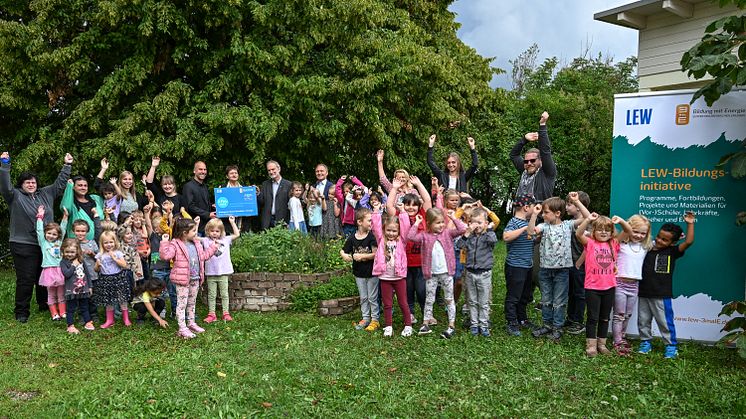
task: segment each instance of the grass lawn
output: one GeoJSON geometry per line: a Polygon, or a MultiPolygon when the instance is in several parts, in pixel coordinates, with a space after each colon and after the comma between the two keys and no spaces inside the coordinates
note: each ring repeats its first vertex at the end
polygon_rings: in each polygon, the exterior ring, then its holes
{"type": "MultiPolygon", "coordinates": [[[[444,311],[436,308],[436,333],[425,337],[400,338],[401,320],[395,318],[395,337],[388,339],[352,329],[358,313],[330,319],[288,312],[268,314],[235,313],[235,322],[209,325],[207,332],[188,342],[175,337],[175,320],[168,331],[148,325],[125,329],[119,322],[114,328],[68,336],[62,323],[52,323],[46,316],[33,312],[30,322],[22,326],[12,318],[14,272],[0,272],[0,417],[49,417],[53,416],[108,417],[152,417],[343,416],[386,417],[445,416],[449,417],[500,416],[523,417],[595,416],[696,417],[746,416],[746,364],[734,351],[683,343],[678,360],[664,360],[660,341],[652,354],[628,357],[602,356],[588,360],[584,355],[584,336],[566,336],[559,345],[527,336],[512,339],[505,335],[502,308],[504,289],[502,273],[496,270],[493,313],[493,338],[473,338],[460,329],[450,341],[437,338],[445,322],[444,311]]],[[[197,309],[201,319],[206,313],[202,305],[197,309]]]]}

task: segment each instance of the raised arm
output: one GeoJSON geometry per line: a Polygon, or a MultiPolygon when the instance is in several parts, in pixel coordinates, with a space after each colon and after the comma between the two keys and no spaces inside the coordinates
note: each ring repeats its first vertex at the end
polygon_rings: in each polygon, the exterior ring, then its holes
{"type": "Polygon", "coordinates": [[[528,225],[514,230],[507,230],[507,229],[503,231],[503,240],[507,243],[511,242],[519,238],[523,233],[527,231],[528,227],[528,225]]]}
{"type": "Polygon", "coordinates": [[[104,179],[105,174],[109,167],[109,163],[107,158],[105,157],[101,159],[100,166],[100,170],[96,177],[97,180],[99,180],[103,181],[104,179]]]}
{"type": "Polygon", "coordinates": [[[45,193],[50,193],[50,195],[53,199],[58,197],[63,194],[67,185],[67,182],[70,178],[71,170],[71,166],[73,162],[73,158],[70,153],[66,153],[64,159],[64,163],[54,183],[48,186],[40,189],[45,193]]]}
{"type": "Polygon", "coordinates": [[[228,218],[230,226],[231,226],[233,233],[230,237],[234,240],[238,239],[240,236],[240,230],[236,223],[236,220],[234,216],[229,216],[228,218]]]}
{"type": "Polygon", "coordinates": [[[538,147],[540,151],[540,156],[542,164],[542,169],[547,178],[554,179],[557,177],[557,168],[552,156],[550,139],[549,138],[546,123],[549,117],[549,115],[546,111],[541,114],[540,123],[538,134],[538,147]]]}
{"type": "Polygon", "coordinates": [[[160,163],[160,157],[156,156],[152,158],[150,168],[146,176],[146,185],[150,183],[152,184],[154,182],[156,170],[160,163]]]}
{"type": "Polygon", "coordinates": [[[386,176],[383,164],[384,155],[384,151],[379,149],[376,156],[377,160],[377,164],[379,177],[379,180],[382,186],[387,193],[392,190],[392,184],[386,176]]]}
{"type": "Polygon", "coordinates": [[[620,225],[623,230],[617,237],[617,241],[621,242],[625,241],[632,237],[633,231],[630,225],[627,221],[622,218],[615,215],[610,220],[616,225],[620,225]]]}
{"type": "Polygon", "coordinates": [[[536,221],[538,216],[542,210],[542,204],[536,204],[532,209],[531,217],[528,224],[527,231],[528,236],[532,238],[536,235],[537,231],[536,221]]]}
{"type": "Polygon", "coordinates": [[[415,186],[423,201],[422,208],[426,211],[432,207],[432,200],[429,194],[424,186],[418,177],[411,175],[410,178],[410,182],[415,186]]]}
{"type": "Polygon", "coordinates": [[[453,238],[460,236],[466,231],[466,224],[454,215],[454,212],[451,210],[449,210],[448,216],[453,222],[455,228],[449,230],[450,234],[453,238]]]}
{"type": "Polygon", "coordinates": [[[423,233],[419,231],[419,227],[423,220],[422,216],[418,213],[415,218],[415,223],[409,228],[407,232],[406,239],[408,241],[419,243],[423,241],[423,233]]]}
{"type": "MultiPolygon", "coordinates": [[[[590,213],[586,207],[580,202],[578,192],[570,192],[569,195],[570,200],[579,210],[584,219],[590,217],[590,213]]],[[[574,220],[574,224],[577,228],[582,221],[579,219],[574,220]]]]}
{"type": "MultiPolygon", "coordinates": [[[[387,214],[391,216],[395,216],[396,214],[395,201],[397,200],[393,199],[388,199],[386,202],[386,210],[387,214]]],[[[401,183],[398,179],[394,178],[392,186],[393,190],[398,190],[401,185],[401,183]]]]}
{"type": "Polygon", "coordinates": [[[683,252],[694,243],[694,224],[696,220],[693,212],[687,211],[684,216],[684,219],[687,224],[687,228],[685,240],[683,243],[679,244],[679,251],[683,252]]]}
{"type": "Polygon", "coordinates": [[[8,204],[12,203],[14,191],[10,178],[10,154],[6,151],[0,155],[0,159],[2,163],[0,165],[0,192],[8,204]]]}
{"type": "Polygon", "coordinates": [[[471,179],[476,172],[478,168],[478,158],[477,153],[475,147],[475,141],[473,137],[468,137],[467,140],[470,149],[471,161],[471,166],[465,173],[465,178],[467,182],[471,179]]]}
{"type": "Polygon", "coordinates": [[[579,225],[577,227],[575,233],[577,239],[580,244],[584,246],[588,243],[588,238],[585,234],[587,228],[590,222],[596,220],[600,215],[593,213],[587,217],[583,218],[579,225]]]}
{"type": "Polygon", "coordinates": [[[528,133],[516,143],[510,151],[509,156],[514,166],[520,175],[524,170],[525,170],[521,153],[524,147],[528,141],[534,141],[539,138],[537,133],[528,133]]]}
{"type": "Polygon", "coordinates": [[[443,178],[443,171],[435,163],[433,155],[434,147],[436,139],[436,135],[434,134],[429,137],[429,141],[427,155],[427,163],[431,170],[434,176],[439,179],[443,178]]]}

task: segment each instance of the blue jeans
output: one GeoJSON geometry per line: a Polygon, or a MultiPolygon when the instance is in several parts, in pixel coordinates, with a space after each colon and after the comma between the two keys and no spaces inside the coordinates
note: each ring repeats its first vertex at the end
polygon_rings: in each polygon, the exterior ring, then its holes
{"type": "Polygon", "coordinates": [[[296,229],[294,224],[291,221],[288,226],[291,231],[299,230],[302,234],[306,235],[308,232],[307,230],[305,221],[302,221],[298,223],[298,228],[296,229]]]}
{"type": "Polygon", "coordinates": [[[355,225],[345,224],[342,227],[343,233],[345,237],[346,239],[357,231],[357,227],[355,225]]]}
{"type": "Polygon", "coordinates": [[[549,268],[540,268],[539,273],[539,282],[541,293],[542,319],[545,326],[552,327],[559,329],[563,326],[565,319],[565,309],[568,299],[569,273],[569,268],[559,268],[555,269],[549,268]]]}
{"type": "Polygon", "coordinates": [[[152,271],[152,277],[159,280],[164,282],[166,285],[166,289],[168,293],[171,307],[171,313],[175,313],[176,311],[177,298],[176,291],[174,284],[170,281],[170,270],[164,270],[156,269],[152,271]]]}

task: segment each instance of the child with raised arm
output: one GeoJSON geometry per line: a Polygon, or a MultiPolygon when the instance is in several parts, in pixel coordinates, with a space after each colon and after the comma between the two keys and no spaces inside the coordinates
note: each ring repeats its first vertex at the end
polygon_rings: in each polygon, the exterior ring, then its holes
{"type": "Polygon", "coordinates": [[[407,261],[406,246],[404,238],[410,227],[408,215],[403,212],[396,216],[388,216],[382,223],[382,214],[373,213],[371,217],[371,228],[376,239],[377,249],[375,254],[372,275],[378,277],[380,281],[384,313],[384,337],[391,337],[393,333],[392,321],[393,309],[393,296],[395,292],[402,313],[405,326],[400,335],[407,337],[412,335],[412,321],[408,304],[406,291],[407,261]]]}
{"type": "Polygon", "coordinates": [[[527,316],[526,308],[532,299],[533,290],[531,278],[533,265],[533,240],[527,236],[528,221],[535,201],[533,195],[526,194],[516,197],[513,203],[514,215],[508,223],[503,233],[503,239],[506,243],[507,251],[504,268],[504,274],[506,282],[506,292],[504,308],[508,335],[513,336],[521,336],[521,329],[534,328],[527,316]]]}
{"type": "Polygon", "coordinates": [[[407,241],[420,245],[422,250],[422,270],[426,285],[426,299],[422,326],[419,331],[419,335],[431,333],[430,326],[434,318],[432,313],[437,287],[442,287],[447,310],[449,324],[447,329],[441,333],[441,337],[448,339],[455,334],[455,306],[453,292],[453,276],[455,272],[455,255],[453,239],[466,232],[466,225],[455,217],[453,210],[449,210],[448,217],[455,228],[446,228],[446,217],[442,209],[434,208],[429,208],[426,213],[427,231],[420,231],[418,227],[424,219],[420,214],[416,215],[414,224],[407,234],[407,241]]]}
{"type": "Polygon", "coordinates": [[[355,216],[358,227],[357,231],[348,237],[340,254],[345,261],[352,263],[352,268],[359,293],[361,304],[362,319],[355,326],[356,330],[376,331],[379,327],[379,310],[378,299],[379,279],[373,275],[373,264],[378,245],[375,237],[371,231],[372,214],[370,209],[360,208],[355,211],[355,216]]]}
{"type": "Polygon", "coordinates": [[[642,266],[646,255],[651,246],[651,223],[644,215],[634,214],[627,222],[632,233],[622,232],[618,237],[620,247],[617,268],[616,286],[612,328],[613,332],[614,348],[619,355],[629,355],[631,347],[625,338],[628,323],[637,303],[639,283],[642,278],[642,266]]]}
{"type": "Polygon", "coordinates": [[[642,279],[639,285],[638,314],[638,327],[641,341],[638,352],[646,355],[652,350],[651,339],[651,322],[654,318],[666,345],[664,355],[668,360],[678,357],[677,341],[672,304],[673,291],[672,286],[673,275],[676,262],[694,242],[694,229],[695,217],[692,212],[688,212],[683,216],[687,226],[684,242],[678,243],[682,236],[682,229],[678,224],[668,223],[662,225],[655,238],[652,249],[646,254],[642,269],[642,279]]]}
{"type": "MultiPolygon", "coordinates": [[[[597,353],[606,354],[611,353],[606,346],[610,313],[613,306],[616,281],[616,264],[619,251],[619,246],[614,225],[624,221],[615,215],[612,219],[592,213],[580,223],[576,231],[576,236],[579,243],[584,246],[585,256],[585,297],[587,310],[586,333],[586,347],[585,352],[588,357],[595,357],[597,353]],[[586,235],[586,229],[590,224],[590,235],[586,235]]],[[[624,230],[629,234],[629,225],[623,223],[624,230]]]]}
{"type": "MultiPolygon", "coordinates": [[[[572,255],[573,265],[570,269],[567,314],[565,325],[565,330],[570,334],[577,335],[585,332],[585,315],[586,307],[584,283],[585,285],[584,246],[578,242],[576,235],[572,235],[572,255]]],[[[582,220],[583,217],[579,209],[573,204],[568,195],[566,206],[567,215],[574,220],[582,220]]],[[[580,202],[588,209],[591,201],[587,193],[581,191],[577,191],[580,202]]]]}
{"type": "Polygon", "coordinates": [[[79,330],[75,327],[74,322],[75,313],[79,308],[80,316],[84,323],[85,330],[94,330],[95,328],[91,320],[88,304],[90,298],[92,294],[92,273],[83,261],[83,256],[77,239],[73,238],[63,240],[62,247],[63,258],[60,263],[60,268],[65,279],[65,299],[68,305],[66,318],[67,324],[67,331],[71,334],[80,334],[79,330]]]}
{"type": "MultiPolygon", "coordinates": [[[[568,297],[569,270],[572,265],[571,246],[571,237],[576,227],[580,224],[581,220],[561,220],[566,207],[565,201],[558,197],[552,197],[535,206],[529,222],[527,231],[531,238],[542,232],[540,246],[540,267],[539,274],[540,282],[542,315],[543,325],[532,333],[535,338],[548,335],[555,341],[559,341],[562,336],[562,329],[565,319],[565,309],[568,297]],[[536,219],[541,212],[544,220],[543,224],[536,225],[536,219]]],[[[578,207],[585,218],[590,215],[585,207],[579,201],[577,192],[571,192],[569,196],[571,201],[578,207]]]]}
{"type": "Polygon", "coordinates": [[[211,219],[205,226],[206,238],[201,241],[206,250],[213,245],[217,245],[218,249],[213,256],[205,261],[205,272],[208,288],[208,316],[204,319],[204,323],[211,323],[217,320],[215,312],[217,294],[220,293],[222,310],[222,320],[231,322],[229,292],[228,288],[230,275],[234,273],[230,252],[231,244],[241,236],[234,216],[230,216],[228,220],[233,234],[227,236],[223,221],[219,219],[211,219]]]}
{"type": "Polygon", "coordinates": [[[52,222],[44,225],[43,221],[45,213],[44,205],[40,205],[37,210],[36,225],[37,240],[42,251],[42,271],[39,280],[39,285],[48,288],[48,294],[47,303],[53,320],[55,321],[64,318],[66,314],[66,304],[64,290],[64,286],[65,282],[63,274],[60,268],[60,263],[62,259],[61,246],[66,230],[68,215],[67,210],[63,208],[63,217],[60,224],[52,222]]]}
{"type": "Polygon", "coordinates": [[[465,284],[467,289],[468,304],[470,312],[470,332],[472,336],[482,335],[489,338],[491,334],[489,327],[490,321],[490,306],[492,299],[492,280],[493,252],[497,239],[494,231],[488,228],[488,214],[483,208],[473,208],[471,212],[468,227],[462,236],[458,241],[457,246],[465,250],[467,255],[465,264],[466,274],[465,284]]]}
{"type": "MultiPolygon", "coordinates": [[[[402,238],[406,244],[407,263],[408,267],[406,279],[407,289],[407,298],[411,315],[411,321],[414,325],[417,321],[414,314],[414,307],[415,295],[423,313],[424,314],[425,300],[425,283],[422,271],[421,248],[419,244],[405,240],[407,235],[402,233],[402,238]]],[[[416,215],[424,216],[426,211],[432,207],[431,199],[421,181],[415,176],[411,176],[408,180],[420,190],[420,195],[408,193],[402,197],[401,203],[397,204],[394,199],[388,199],[386,205],[386,211],[389,216],[397,216],[403,213],[408,217],[408,226],[414,223],[416,215]]],[[[395,190],[400,189],[403,185],[399,179],[395,177],[392,186],[395,190]]],[[[423,231],[426,229],[426,223],[421,223],[417,228],[423,231]]]]}

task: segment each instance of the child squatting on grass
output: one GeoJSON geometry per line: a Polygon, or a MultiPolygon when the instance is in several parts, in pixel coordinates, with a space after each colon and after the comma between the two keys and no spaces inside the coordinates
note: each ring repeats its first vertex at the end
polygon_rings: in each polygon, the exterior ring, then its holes
{"type": "Polygon", "coordinates": [[[357,225],[357,231],[349,236],[340,252],[341,257],[346,261],[352,263],[352,270],[355,277],[360,299],[362,319],[355,326],[357,330],[364,330],[372,332],[379,328],[379,279],[373,275],[373,268],[375,256],[378,250],[376,236],[371,232],[372,214],[371,210],[367,208],[360,208],[355,211],[355,218],[357,225]]]}
{"type": "Polygon", "coordinates": [[[694,229],[695,217],[692,212],[688,212],[683,216],[688,228],[683,243],[677,244],[682,237],[682,229],[678,224],[668,223],[662,225],[655,238],[652,249],[646,254],[642,268],[642,279],[639,285],[638,314],[638,327],[641,341],[638,352],[642,354],[647,354],[652,350],[651,339],[651,325],[654,318],[662,337],[666,345],[664,354],[665,358],[672,359],[678,357],[677,341],[672,304],[672,282],[676,262],[694,242],[694,229]]]}

